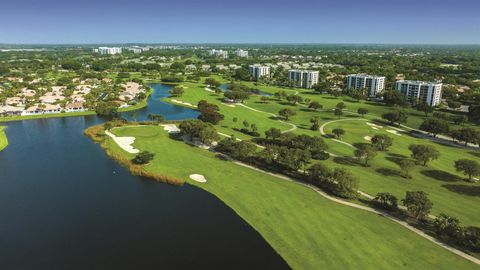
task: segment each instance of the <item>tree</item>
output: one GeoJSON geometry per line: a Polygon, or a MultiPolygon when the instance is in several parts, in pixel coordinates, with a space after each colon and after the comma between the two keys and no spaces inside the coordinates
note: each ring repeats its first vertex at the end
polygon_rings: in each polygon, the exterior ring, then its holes
{"type": "Polygon", "coordinates": [[[433,223],[435,228],[436,233],[440,235],[444,235],[455,238],[455,237],[459,236],[462,230],[458,219],[454,217],[449,216],[443,213],[440,213],[435,219],[433,223]]]}
{"type": "Polygon", "coordinates": [[[217,88],[222,84],[216,80],[212,78],[206,78],[205,80],[205,84],[212,88],[217,88]]]}
{"type": "Polygon", "coordinates": [[[183,87],[179,86],[174,87],[171,91],[170,89],[170,92],[171,96],[174,97],[178,97],[182,96],[182,95],[184,92],[183,87]]]}
{"type": "Polygon", "coordinates": [[[270,98],[267,96],[263,96],[259,99],[261,99],[261,102],[267,104],[270,98]]]}
{"type": "Polygon", "coordinates": [[[163,122],[165,119],[163,115],[157,114],[148,114],[147,117],[150,121],[154,121],[158,123],[163,122]]]}
{"type": "Polygon", "coordinates": [[[474,122],[480,122],[480,104],[478,105],[473,105],[469,106],[468,113],[468,115],[471,121],[474,122]]]}
{"type": "Polygon", "coordinates": [[[382,151],[386,151],[393,143],[393,139],[390,137],[384,134],[375,134],[371,139],[371,144],[379,150],[382,151]]]}
{"type": "Polygon", "coordinates": [[[219,141],[219,136],[212,124],[197,120],[185,120],[180,123],[179,127],[181,136],[182,135],[188,136],[191,140],[197,139],[206,144],[210,144],[215,141],[219,141]]]}
{"type": "Polygon", "coordinates": [[[219,113],[219,109],[217,105],[208,103],[207,101],[203,100],[202,100],[198,103],[197,107],[200,112],[200,114],[198,117],[201,121],[210,123],[215,124],[217,124],[224,119],[224,115],[219,113]]]}
{"type": "Polygon", "coordinates": [[[387,120],[393,125],[394,125],[397,123],[399,124],[404,123],[406,122],[408,118],[407,114],[403,111],[399,110],[396,110],[394,111],[382,114],[382,118],[386,119],[387,120]]]}
{"type": "Polygon", "coordinates": [[[468,176],[468,180],[472,183],[473,177],[480,176],[480,165],[477,161],[466,159],[460,159],[455,161],[455,165],[454,165],[457,171],[462,172],[466,175],[468,176]]]}
{"type": "Polygon", "coordinates": [[[321,185],[326,183],[328,181],[333,177],[333,171],[325,165],[322,163],[316,163],[314,164],[308,168],[307,173],[309,178],[311,182],[317,185],[321,185]]]}
{"type": "Polygon", "coordinates": [[[359,108],[357,111],[357,113],[361,115],[363,118],[364,116],[364,115],[368,114],[369,110],[368,112],[368,109],[363,108],[359,108]]]}
{"type": "Polygon", "coordinates": [[[271,128],[266,131],[265,132],[266,138],[268,139],[270,138],[275,141],[276,139],[280,138],[281,134],[282,134],[280,129],[275,128],[271,128]]]}
{"type": "Polygon", "coordinates": [[[457,101],[449,101],[448,103],[448,107],[455,110],[459,109],[461,107],[462,103],[457,101]]]}
{"type": "Polygon", "coordinates": [[[435,137],[436,137],[436,135],[441,133],[445,134],[449,132],[449,124],[445,121],[440,119],[434,118],[426,118],[422,123],[419,128],[421,130],[430,133],[435,137]]]}
{"type": "Polygon", "coordinates": [[[143,151],[139,153],[132,159],[132,162],[135,164],[146,164],[150,162],[154,158],[155,154],[148,151],[143,151]]]}
{"type": "Polygon", "coordinates": [[[248,128],[250,125],[248,121],[246,120],[245,119],[242,123],[245,128],[248,128]]]}
{"type": "Polygon", "coordinates": [[[420,111],[424,113],[427,118],[428,116],[428,114],[433,112],[434,110],[435,109],[431,106],[425,103],[420,103],[416,105],[416,108],[419,112],[420,111]]]}
{"type": "Polygon", "coordinates": [[[345,130],[344,130],[340,128],[336,128],[332,130],[332,132],[337,139],[341,139],[341,137],[345,134],[345,130]]]}
{"type": "Polygon", "coordinates": [[[366,167],[369,166],[369,161],[373,159],[377,154],[377,150],[372,146],[367,144],[363,144],[358,148],[354,151],[355,158],[356,156],[358,160],[363,160],[364,163],[362,164],[366,167]]]}
{"type": "Polygon", "coordinates": [[[479,252],[480,250],[480,228],[478,227],[468,226],[463,229],[463,234],[461,240],[462,245],[466,247],[468,249],[475,252],[479,252]]]}
{"type": "Polygon", "coordinates": [[[469,127],[465,127],[457,130],[452,134],[452,137],[461,141],[464,141],[466,147],[468,144],[469,143],[474,143],[479,141],[480,139],[480,134],[474,129],[469,127]]]}
{"type": "Polygon", "coordinates": [[[310,128],[311,130],[315,130],[314,131],[319,129],[319,117],[317,116],[315,116],[310,119],[310,123],[312,123],[311,127],[310,128]]]}
{"type": "Polygon", "coordinates": [[[114,117],[118,115],[118,108],[116,104],[117,103],[111,102],[102,101],[97,103],[95,110],[97,114],[97,115],[101,116],[110,117],[114,117]]]}
{"type": "Polygon", "coordinates": [[[400,173],[402,177],[409,179],[411,178],[411,173],[410,175],[411,170],[415,167],[415,163],[413,160],[407,159],[403,159],[399,161],[399,166],[401,170],[401,173],[400,173]]]}
{"type": "Polygon", "coordinates": [[[346,108],[346,106],[344,102],[339,102],[338,104],[337,102],[336,108],[342,110],[346,108]]]}
{"type": "Polygon", "coordinates": [[[339,119],[343,114],[343,111],[341,109],[337,108],[335,108],[334,113],[335,116],[338,116],[339,119]]]}
{"type": "Polygon", "coordinates": [[[231,155],[235,158],[242,160],[243,160],[254,155],[257,148],[256,145],[250,142],[246,141],[238,141],[240,142],[235,142],[232,151],[231,155]]]}
{"type": "Polygon", "coordinates": [[[383,93],[383,97],[386,104],[390,106],[395,106],[395,105],[403,107],[407,106],[408,104],[406,100],[404,95],[398,91],[394,90],[390,91],[386,91],[383,93]]]}
{"type": "Polygon", "coordinates": [[[467,121],[469,119],[464,115],[452,115],[450,118],[450,119],[453,123],[457,125],[461,125],[467,121]]]}
{"type": "Polygon", "coordinates": [[[279,111],[279,115],[283,117],[284,117],[284,119],[288,121],[290,117],[296,115],[296,112],[288,108],[284,108],[279,111]]]}
{"type": "Polygon", "coordinates": [[[333,180],[330,185],[332,186],[331,190],[335,195],[346,198],[350,199],[358,197],[358,187],[359,183],[357,178],[356,178],[349,172],[345,169],[341,168],[336,168],[333,173],[333,180]]]}
{"type": "Polygon", "coordinates": [[[408,149],[412,152],[411,157],[419,163],[423,165],[424,166],[426,166],[429,161],[433,160],[438,159],[439,156],[439,152],[434,146],[430,145],[419,145],[411,144],[408,149]]]}
{"type": "Polygon", "coordinates": [[[432,208],[433,204],[428,198],[426,193],[422,191],[407,191],[405,199],[402,200],[403,204],[407,207],[407,211],[417,220],[421,220],[425,218],[430,212],[432,208]]]}
{"type": "Polygon", "coordinates": [[[308,108],[313,110],[315,111],[319,109],[322,109],[323,107],[320,103],[316,101],[312,101],[311,103],[310,101],[308,108]]]}
{"type": "Polygon", "coordinates": [[[181,71],[185,70],[185,64],[180,62],[175,62],[170,65],[170,69],[174,70],[181,71]]]}
{"type": "Polygon", "coordinates": [[[377,193],[377,194],[373,200],[373,202],[377,205],[382,208],[390,211],[397,210],[398,208],[398,200],[395,196],[390,193],[386,192],[380,192],[382,193],[377,193]]]}
{"type": "Polygon", "coordinates": [[[294,105],[298,104],[296,103],[301,103],[303,100],[303,98],[299,95],[294,94],[292,95],[287,96],[287,101],[294,105]]]}

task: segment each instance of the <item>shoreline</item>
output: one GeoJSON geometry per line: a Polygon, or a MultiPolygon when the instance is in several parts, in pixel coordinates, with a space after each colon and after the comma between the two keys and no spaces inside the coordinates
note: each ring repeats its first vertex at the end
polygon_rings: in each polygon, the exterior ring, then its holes
{"type": "Polygon", "coordinates": [[[0,151],[1,151],[7,147],[8,145],[8,139],[5,132],[5,127],[1,126],[0,127],[0,151]]]}

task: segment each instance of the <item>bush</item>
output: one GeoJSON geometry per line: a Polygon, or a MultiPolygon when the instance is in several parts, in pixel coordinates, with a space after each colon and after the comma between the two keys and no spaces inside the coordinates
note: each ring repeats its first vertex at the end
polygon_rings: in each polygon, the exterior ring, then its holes
{"type": "Polygon", "coordinates": [[[146,164],[150,162],[154,158],[155,154],[147,151],[142,151],[133,158],[132,161],[135,164],[146,164]]]}

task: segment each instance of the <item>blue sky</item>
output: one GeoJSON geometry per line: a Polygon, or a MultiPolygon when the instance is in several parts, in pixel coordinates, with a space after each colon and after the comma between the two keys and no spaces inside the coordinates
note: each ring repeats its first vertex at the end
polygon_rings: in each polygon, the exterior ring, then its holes
{"type": "Polygon", "coordinates": [[[480,0],[382,0],[333,0],[329,1],[321,0],[246,0],[242,1],[222,0],[171,0],[95,0],[4,0],[0,5],[0,43],[214,43],[379,43],[480,44],[480,0]]]}

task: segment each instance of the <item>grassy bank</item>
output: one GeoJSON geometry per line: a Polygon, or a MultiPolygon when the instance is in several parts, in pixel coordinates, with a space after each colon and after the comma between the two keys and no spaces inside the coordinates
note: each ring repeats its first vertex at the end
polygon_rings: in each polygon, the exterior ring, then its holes
{"type": "Polygon", "coordinates": [[[5,127],[0,126],[0,151],[1,151],[6,147],[8,146],[8,140],[6,136],[5,131],[4,132],[5,127]]]}
{"type": "Polygon", "coordinates": [[[65,113],[47,114],[20,116],[0,117],[0,122],[6,122],[24,120],[36,119],[57,118],[67,117],[78,116],[92,115],[97,114],[93,111],[86,111],[84,112],[71,112],[65,113]]]}
{"type": "MultiPolygon", "coordinates": [[[[329,201],[312,190],[293,182],[289,182],[215,157],[215,153],[187,145],[184,142],[172,139],[160,126],[143,126],[134,128],[128,127],[117,128],[112,131],[118,136],[135,136],[134,148],[146,150],[156,153],[154,160],[144,168],[149,172],[171,175],[214,194],[257,230],[266,240],[288,263],[293,269],[471,269],[475,269],[476,265],[424,239],[384,217],[329,201]],[[189,174],[202,174],[207,178],[208,183],[200,183],[189,180],[189,174]]],[[[123,151],[109,138],[105,138],[104,147],[115,156],[130,159],[134,156],[123,151]]]]}
{"type": "Polygon", "coordinates": [[[100,144],[101,147],[106,151],[107,155],[118,161],[121,165],[125,167],[134,175],[145,177],[152,179],[159,182],[163,182],[174,185],[183,185],[184,181],[178,178],[149,171],[144,168],[144,166],[135,164],[131,162],[132,158],[122,155],[115,151],[111,151],[111,149],[109,146],[111,142],[106,135],[102,126],[93,126],[85,130],[84,134],[89,137],[94,141],[100,144]]]}

